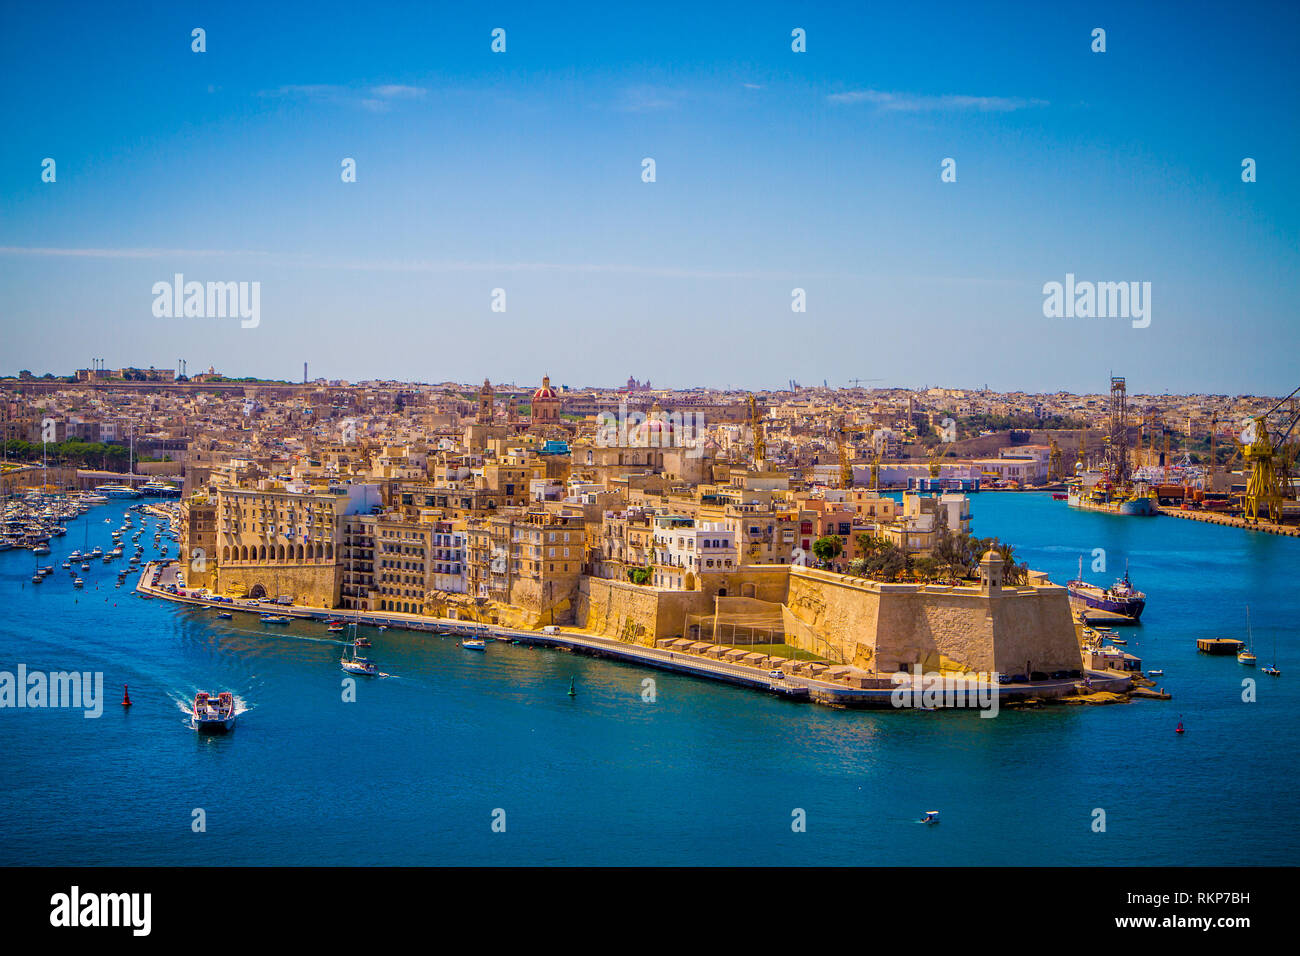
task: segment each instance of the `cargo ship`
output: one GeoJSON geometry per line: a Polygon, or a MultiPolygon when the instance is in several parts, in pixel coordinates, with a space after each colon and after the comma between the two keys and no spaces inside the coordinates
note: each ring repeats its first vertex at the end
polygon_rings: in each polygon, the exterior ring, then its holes
{"type": "Polygon", "coordinates": [[[1068,582],[1068,592],[1071,597],[1079,600],[1091,608],[1124,615],[1138,622],[1144,609],[1146,595],[1132,587],[1127,567],[1123,577],[1106,590],[1082,580],[1082,558],[1080,558],[1079,574],[1076,580],[1068,582]]]}

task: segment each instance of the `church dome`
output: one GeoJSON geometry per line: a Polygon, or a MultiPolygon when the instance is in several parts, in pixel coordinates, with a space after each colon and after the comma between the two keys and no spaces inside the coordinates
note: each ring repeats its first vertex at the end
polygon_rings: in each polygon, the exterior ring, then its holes
{"type": "Polygon", "coordinates": [[[532,397],[534,401],[543,400],[558,400],[558,395],[550,386],[549,376],[545,376],[543,380],[542,386],[533,392],[532,397]]]}

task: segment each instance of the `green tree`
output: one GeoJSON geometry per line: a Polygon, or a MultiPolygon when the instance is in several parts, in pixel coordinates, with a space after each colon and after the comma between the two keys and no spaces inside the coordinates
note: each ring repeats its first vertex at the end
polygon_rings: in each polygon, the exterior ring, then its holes
{"type": "Polygon", "coordinates": [[[817,539],[812,546],[813,553],[821,562],[823,568],[828,567],[831,561],[838,557],[843,547],[841,539],[836,536],[828,535],[817,539]]]}

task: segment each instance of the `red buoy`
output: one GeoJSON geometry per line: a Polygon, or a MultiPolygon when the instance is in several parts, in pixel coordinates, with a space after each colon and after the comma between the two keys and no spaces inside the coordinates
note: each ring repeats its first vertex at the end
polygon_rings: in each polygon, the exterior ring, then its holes
{"type": "Polygon", "coordinates": [[[124,684],[124,696],[120,706],[126,707],[130,707],[132,703],[129,697],[128,686],[124,684]]]}
{"type": "Polygon", "coordinates": [[[1181,734],[1185,733],[1183,724],[1181,720],[1177,723],[1176,732],[1177,734],[1181,734]]]}

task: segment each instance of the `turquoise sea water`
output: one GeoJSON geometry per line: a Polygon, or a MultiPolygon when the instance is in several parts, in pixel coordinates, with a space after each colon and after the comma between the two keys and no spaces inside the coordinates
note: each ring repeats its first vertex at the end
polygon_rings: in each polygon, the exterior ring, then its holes
{"type": "Polygon", "coordinates": [[[364,628],[375,644],[368,654],[390,678],[361,680],[356,703],[341,700],[340,645],[321,623],[263,627],[251,614],[217,622],[213,613],[140,598],[112,587],[119,565],[94,565],[81,592],[58,565],[85,537],[107,548],[124,506],[103,505],[54,542],[52,578],[34,587],[30,552],[0,553],[0,669],[103,671],[108,701],[99,720],[71,710],[0,710],[0,864],[681,864],[906,865],[1295,863],[1300,840],[1290,823],[1300,806],[1300,786],[1294,766],[1300,717],[1300,541],[1167,518],[1134,519],[1075,512],[1045,495],[984,493],[972,497],[976,533],[1013,542],[1021,558],[1064,583],[1084,553],[1087,577],[1106,584],[1129,562],[1134,583],[1149,594],[1144,624],[1125,635],[1149,667],[1163,667],[1174,701],[999,714],[842,712],[778,700],[752,691],[561,653],[495,644],[485,654],[464,651],[449,638],[364,628]],[[184,713],[196,689],[232,689],[248,708],[229,738],[197,738],[184,713]],[[1275,633],[1281,679],[1194,651],[1197,636],[1243,636],[1249,603],[1260,664],[1270,661],[1275,633]],[[1108,573],[1088,573],[1094,547],[1106,550],[1108,573]],[[1258,681],[1258,702],[1243,704],[1241,680],[1258,681]],[[942,810],[939,828],[914,822],[929,809],[942,810]],[[206,832],[191,831],[194,809],[206,813],[206,832]],[[806,832],[791,831],[796,808],[806,812],[806,832]],[[131,685],[132,709],[118,707],[123,683],[131,685]],[[642,701],[645,678],[655,680],[656,701],[642,701]],[[1091,829],[1097,808],[1106,813],[1106,833],[1091,829]],[[505,832],[492,831],[496,809],[505,811],[505,832]]]}

